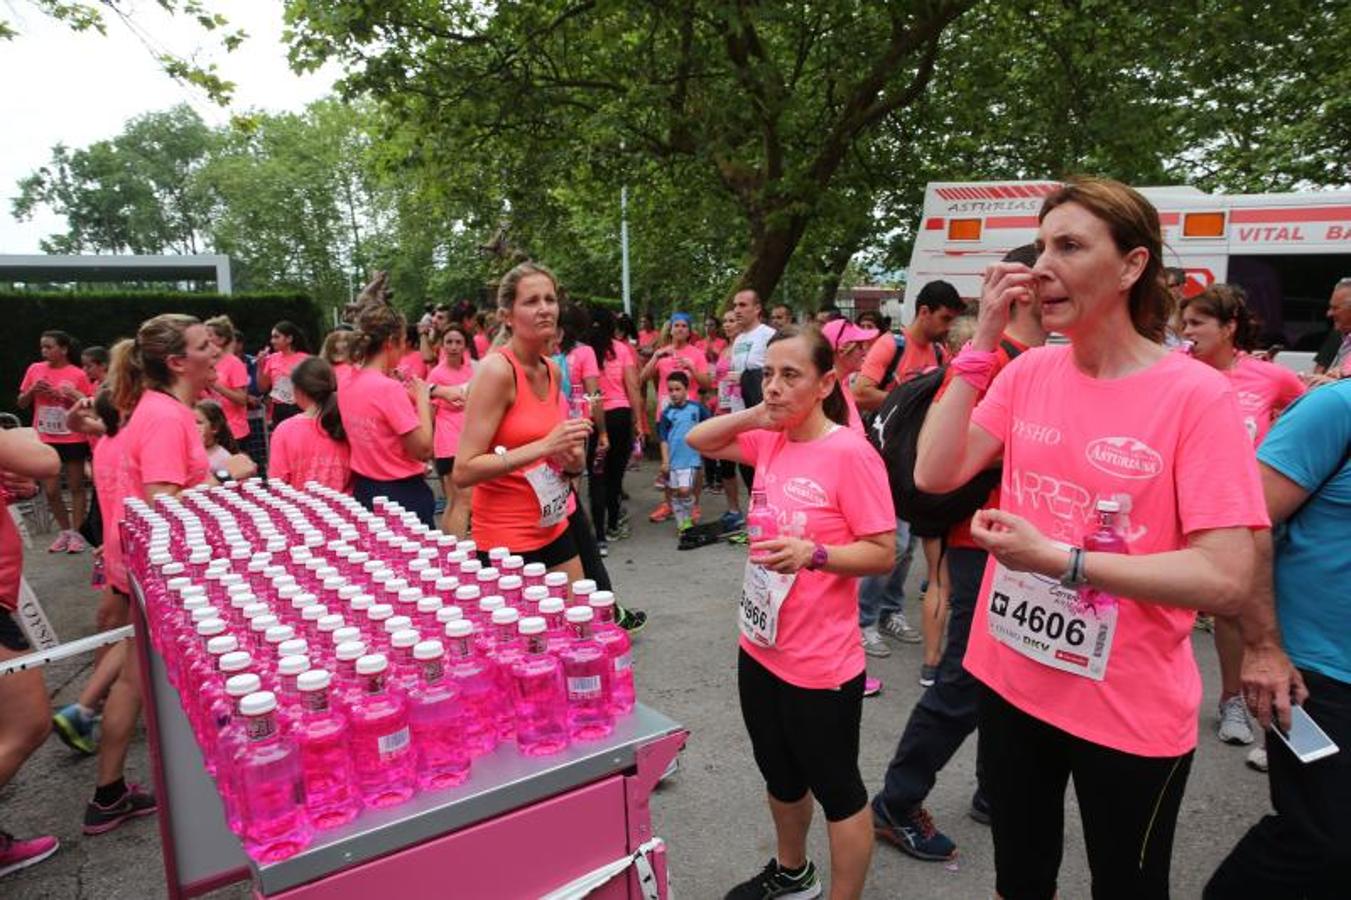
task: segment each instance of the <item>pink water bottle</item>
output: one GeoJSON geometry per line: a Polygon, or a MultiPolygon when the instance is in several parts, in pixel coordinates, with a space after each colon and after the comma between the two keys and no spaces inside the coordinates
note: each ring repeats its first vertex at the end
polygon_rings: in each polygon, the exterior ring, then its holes
{"type": "Polygon", "coordinates": [[[261,682],[258,676],[252,673],[241,673],[230,677],[225,683],[225,691],[233,706],[231,720],[219,731],[213,754],[215,761],[215,775],[228,826],[237,834],[242,835],[242,821],[238,795],[239,788],[234,770],[234,757],[247,741],[241,705],[243,698],[261,690],[261,682]]]}
{"type": "Polygon", "coordinates": [[[544,577],[543,583],[548,591],[550,596],[554,596],[566,602],[568,594],[568,575],[564,572],[549,572],[544,577]]]}
{"type": "Polygon", "coordinates": [[[416,756],[412,745],[406,699],[388,685],[388,663],[385,655],[376,653],[361,657],[356,664],[356,672],[361,684],[360,694],[353,699],[349,714],[352,725],[352,752],[357,784],[366,806],[385,809],[404,802],[412,797],[416,787],[416,756]]]}
{"type": "Polygon", "coordinates": [[[303,803],[304,791],[300,754],[295,742],[278,727],[275,713],[277,705],[275,695],[267,690],[246,695],[240,704],[246,742],[235,754],[232,765],[238,792],[244,848],[258,862],[274,862],[294,855],[310,843],[314,834],[303,803]]]}
{"type": "Polygon", "coordinates": [[[563,668],[567,697],[568,732],[573,740],[596,740],[610,735],[615,727],[612,692],[613,666],[606,651],[592,636],[593,610],[585,605],[568,608],[566,616],[573,639],[557,654],[563,668]]]}
{"type": "MultiPolygon", "coordinates": [[[[764,489],[753,489],[750,506],[746,517],[748,538],[751,543],[771,539],[777,536],[778,532],[776,511],[769,505],[764,489]]],[[[752,550],[750,557],[753,562],[761,556],[752,550]]]]}
{"type": "Polygon", "coordinates": [[[591,595],[589,602],[597,617],[593,625],[593,636],[605,649],[613,665],[612,699],[614,712],[617,716],[632,713],[636,702],[633,672],[631,643],[627,633],[615,623],[614,602],[613,592],[597,591],[591,595]]]}
{"type": "Polygon", "coordinates": [[[547,572],[545,564],[537,562],[532,562],[524,565],[522,569],[522,575],[524,587],[535,587],[544,585],[544,579],[547,572]]]}
{"type": "Polygon", "coordinates": [[[408,693],[410,726],[418,758],[418,775],[421,788],[436,790],[461,784],[468,779],[470,772],[470,756],[463,739],[465,711],[456,690],[454,681],[446,677],[443,645],[439,640],[419,642],[413,650],[420,669],[417,680],[408,693]]]}
{"type": "Polygon", "coordinates": [[[297,684],[301,697],[301,710],[293,732],[300,746],[305,792],[305,804],[314,825],[321,829],[335,827],[351,821],[360,810],[360,799],[355,787],[355,775],[350,753],[350,726],[345,716],[331,704],[329,692],[332,679],[330,673],[322,669],[312,669],[299,676],[297,684]]]}
{"type": "Polygon", "coordinates": [[[525,653],[511,666],[513,701],[518,749],[527,756],[541,756],[559,752],[568,746],[567,700],[561,665],[548,651],[544,620],[539,617],[528,617],[520,622],[519,630],[526,643],[525,653]]]}
{"type": "Polygon", "coordinates": [[[595,581],[591,579],[580,579],[572,583],[571,594],[571,598],[568,602],[569,606],[587,605],[589,596],[597,590],[597,585],[595,581]]]}
{"type": "Polygon", "coordinates": [[[498,741],[496,723],[498,710],[509,705],[501,692],[491,663],[476,656],[472,644],[475,626],[463,618],[446,623],[445,628],[448,650],[447,659],[448,675],[458,690],[464,710],[463,727],[466,748],[473,757],[493,750],[498,741]]]}
{"type": "MultiPolygon", "coordinates": [[[[1120,528],[1118,517],[1120,513],[1120,504],[1116,501],[1103,499],[1096,502],[1097,524],[1096,530],[1084,537],[1084,550],[1088,552],[1105,552],[1121,554],[1129,554],[1129,549],[1120,528]]],[[[1117,603],[1116,597],[1091,586],[1085,586],[1079,589],[1079,605],[1086,610],[1104,609],[1117,603]]]]}

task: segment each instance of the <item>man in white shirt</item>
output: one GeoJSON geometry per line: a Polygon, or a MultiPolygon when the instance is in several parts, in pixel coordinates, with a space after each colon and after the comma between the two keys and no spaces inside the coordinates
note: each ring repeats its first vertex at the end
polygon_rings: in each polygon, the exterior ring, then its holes
{"type": "MultiPolygon", "coordinates": [[[[762,374],[768,343],[777,333],[775,329],[763,321],[764,314],[762,301],[755,289],[743,289],[733,296],[732,309],[741,330],[733,342],[729,372],[739,380],[742,398],[748,408],[763,401],[762,374]]],[[[739,469],[748,491],[752,484],[754,468],[740,464],[739,469]]]]}

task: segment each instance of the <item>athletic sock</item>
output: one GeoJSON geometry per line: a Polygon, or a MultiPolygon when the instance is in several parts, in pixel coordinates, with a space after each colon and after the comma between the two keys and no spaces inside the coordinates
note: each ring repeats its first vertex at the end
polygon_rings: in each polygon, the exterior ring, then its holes
{"type": "Polygon", "coordinates": [[[119,777],[115,782],[96,787],[94,798],[94,803],[103,807],[111,806],[123,797],[127,791],[124,777],[119,777]]]}

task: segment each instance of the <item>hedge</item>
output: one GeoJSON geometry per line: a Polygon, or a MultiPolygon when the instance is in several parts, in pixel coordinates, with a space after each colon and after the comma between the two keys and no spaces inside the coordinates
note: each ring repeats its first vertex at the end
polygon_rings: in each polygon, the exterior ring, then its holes
{"type": "MultiPolygon", "coordinates": [[[[120,338],[133,336],[142,321],[163,313],[183,313],[203,319],[226,313],[245,335],[250,353],[263,346],[274,323],[287,319],[302,327],[314,350],[323,332],[318,309],[309,296],[295,292],[244,293],[229,295],[193,292],[119,292],[115,291],[35,292],[0,291],[0,318],[10,323],[0,336],[0,410],[16,412],[16,396],[24,373],[29,364],[40,360],[38,349],[41,332],[55,328],[70,333],[83,347],[99,345],[109,347],[120,338]]],[[[26,422],[30,413],[20,413],[26,422]]]]}

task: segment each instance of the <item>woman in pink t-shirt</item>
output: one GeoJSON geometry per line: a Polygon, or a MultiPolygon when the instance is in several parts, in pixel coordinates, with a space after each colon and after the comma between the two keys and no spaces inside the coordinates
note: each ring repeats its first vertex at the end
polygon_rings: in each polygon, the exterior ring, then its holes
{"type": "Polygon", "coordinates": [[[337,394],[342,423],[347,436],[354,479],[353,497],[370,509],[376,497],[385,496],[418,515],[422,522],[434,528],[434,495],[426,482],[426,462],[433,453],[433,429],[432,388],[416,376],[402,382],[391,374],[406,351],[404,316],[385,304],[369,304],[360,311],[350,351],[352,361],[361,367],[337,394]]]}
{"type": "Polygon", "coordinates": [[[227,316],[222,315],[207,320],[205,324],[220,352],[216,368],[217,377],[207,392],[209,397],[219,403],[226,417],[232,437],[237,441],[243,441],[251,434],[248,419],[249,398],[248,389],[250,381],[246,365],[232,350],[236,341],[236,332],[232,322],[227,316]]]}
{"type": "Polygon", "coordinates": [[[624,475],[635,433],[645,438],[649,433],[639,392],[637,356],[631,345],[616,337],[616,320],[613,313],[602,307],[594,307],[586,343],[593,349],[599,369],[598,381],[609,447],[602,460],[592,462],[593,473],[589,484],[591,517],[601,555],[608,554],[608,540],[622,537],[620,514],[624,475]]]}
{"type": "MultiPolygon", "coordinates": [[[[1307,390],[1295,372],[1247,354],[1252,335],[1252,321],[1241,286],[1215,283],[1200,294],[1184,300],[1179,311],[1183,327],[1182,335],[1192,343],[1190,355],[1227,376],[1234,388],[1243,425],[1255,447],[1259,445],[1280,413],[1307,390]]],[[[1241,674],[1244,646],[1236,617],[1218,615],[1214,616],[1214,640],[1222,676],[1217,734],[1225,743],[1251,744],[1254,738],[1241,692],[1241,674]]]]}
{"type": "Polygon", "coordinates": [[[844,317],[821,325],[821,332],[834,351],[836,375],[843,387],[843,392],[849,412],[848,426],[866,437],[865,429],[853,393],[849,388],[849,381],[859,370],[870,348],[879,335],[879,330],[857,326],[844,317]]]}
{"type": "Polygon", "coordinates": [[[333,371],[337,387],[340,391],[347,383],[356,370],[356,366],[351,363],[349,354],[353,335],[352,330],[332,331],[326,336],[319,355],[329,363],[333,371]]]}
{"type": "Polygon", "coordinates": [[[295,324],[284,320],[274,324],[270,337],[269,349],[260,354],[257,360],[257,379],[259,390],[269,398],[270,423],[273,428],[289,417],[299,413],[299,408],[295,403],[292,387],[291,372],[299,362],[308,356],[304,334],[295,324]]]}
{"type": "Polygon", "coordinates": [[[434,459],[446,502],[441,524],[442,530],[450,535],[466,536],[472,500],[472,488],[459,489],[454,486],[452,475],[464,422],[464,411],[475,366],[468,353],[469,335],[460,325],[450,323],[441,334],[440,362],[429,373],[428,382],[439,390],[435,408],[434,459]]]}
{"type": "Polygon", "coordinates": [[[417,325],[410,325],[406,328],[405,337],[405,345],[407,349],[396,365],[396,369],[405,381],[413,377],[426,380],[428,375],[429,365],[424,359],[421,348],[421,335],[417,325]]]}
{"type": "Polygon", "coordinates": [[[336,378],[331,366],[322,358],[312,357],[301,362],[292,373],[296,399],[303,414],[289,419],[275,430],[271,439],[269,459],[269,475],[301,490],[310,480],[345,493],[352,493],[352,476],[349,447],[338,407],[336,378]]]}
{"type": "Polygon", "coordinates": [[[62,469],[71,493],[71,509],[67,510],[61,493],[61,477],[43,479],[42,484],[47,502],[61,530],[48,552],[81,553],[88,547],[80,532],[87,512],[84,467],[91,453],[85,436],[70,431],[66,422],[67,412],[75,403],[92,394],[92,386],[83,370],[70,360],[76,341],[68,334],[57,329],[42,332],[40,339],[42,361],[29,365],[21,382],[17,402],[20,409],[33,408],[33,425],[41,441],[53,447],[62,461],[62,469]]]}
{"type": "Polygon", "coordinates": [[[713,418],[695,427],[687,436],[689,446],[702,454],[755,467],[754,497],[763,496],[775,518],[775,537],[753,540],[741,593],[738,680],[741,708],[776,827],[779,857],[746,887],[766,880],[802,891],[820,887],[806,853],[806,837],[815,799],[824,808],[830,841],[832,896],[860,896],[872,849],[873,831],[858,759],[865,662],[857,625],[857,578],[889,571],[893,561],[895,517],[883,462],[864,438],[846,426],[847,407],[834,370],[833,352],[819,331],[789,326],[769,341],[764,368],[764,402],[750,409],[713,418]]]}
{"type": "MultiPolygon", "coordinates": [[[[1197,608],[1234,615],[1248,604],[1256,562],[1253,532],[1269,525],[1250,440],[1241,426],[1232,387],[1223,376],[1161,345],[1168,299],[1161,272],[1162,244],[1157,210],[1136,191],[1113,181],[1075,178],[1047,197],[1040,212],[1037,264],[998,263],[987,270],[975,338],[950,363],[957,375],[931,410],[919,440],[915,482],[926,492],[950,491],[1002,457],[1000,510],[981,510],[972,518],[972,537],[991,554],[972,624],[965,666],[984,686],[979,717],[981,755],[993,816],[997,891],[1005,896],[1053,896],[1062,854],[1064,792],[1074,779],[1092,880],[1133,898],[1166,898],[1173,835],[1196,740],[1201,685],[1189,636],[1197,608]],[[1040,300],[1043,327],[1069,336],[1070,344],[1030,349],[1009,364],[992,383],[997,347],[1012,302],[1031,295],[1040,300]],[[1128,553],[1084,549],[1110,528],[1128,553]]],[[[878,817],[879,833],[900,843],[894,821],[878,817]]]]}

